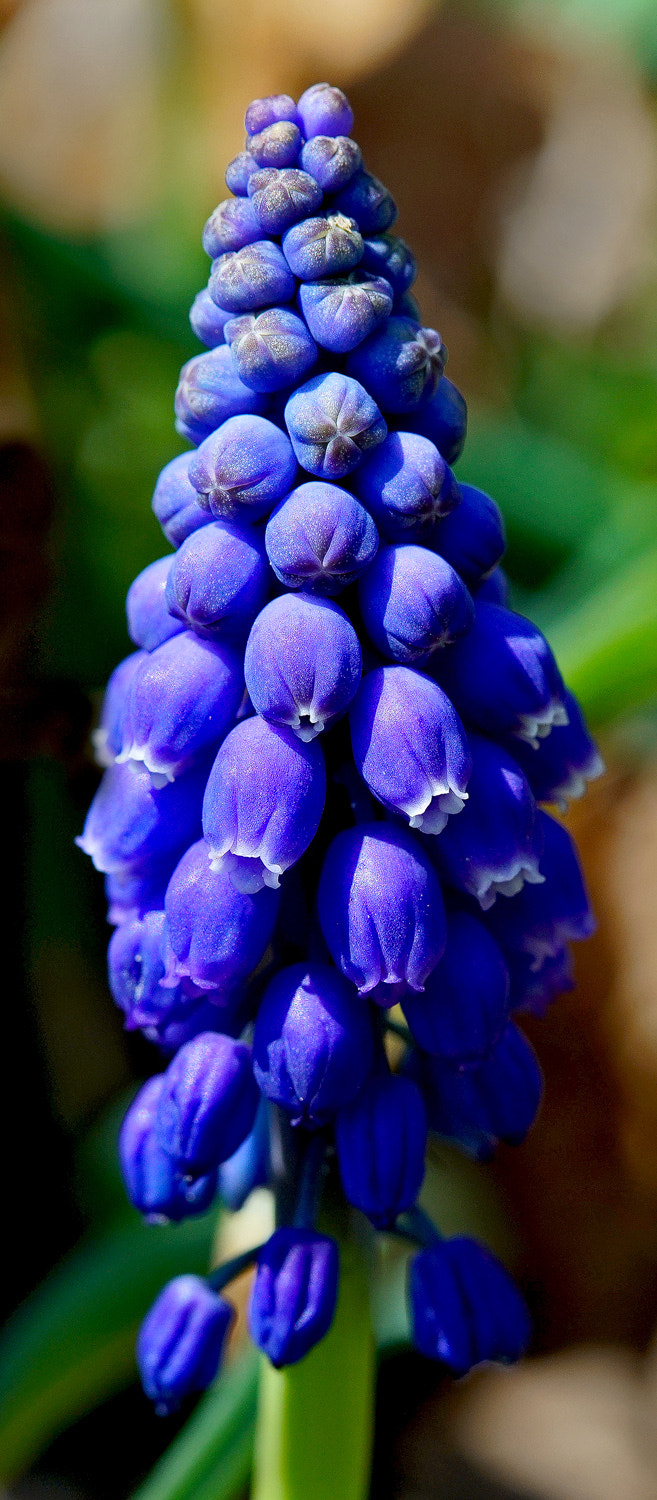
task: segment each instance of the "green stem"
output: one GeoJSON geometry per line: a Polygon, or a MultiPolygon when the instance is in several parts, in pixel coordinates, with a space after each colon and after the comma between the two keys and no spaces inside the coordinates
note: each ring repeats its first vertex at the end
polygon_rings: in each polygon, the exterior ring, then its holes
{"type": "Polygon", "coordinates": [[[338,1304],[333,1325],[325,1339],[299,1363],[278,1372],[263,1358],[261,1369],[252,1500],[356,1500],[364,1500],[369,1491],[375,1366],[364,1249],[352,1239],[340,1238],[341,1271],[338,1304]]]}

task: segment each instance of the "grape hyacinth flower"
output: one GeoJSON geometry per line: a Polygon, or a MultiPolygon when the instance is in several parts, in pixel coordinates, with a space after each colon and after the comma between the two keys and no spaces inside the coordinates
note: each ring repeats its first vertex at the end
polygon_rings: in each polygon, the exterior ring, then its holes
{"type": "MultiPolygon", "coordinates": [[[[202,230],[210,277],[193,302],[190,326],[207,349],[186,361],[175,398],[176,428],[193,447],[167,463],[156,482],[151,506],[173,553],[148,562],[129,589],[126,616],[135,651],[116,667],[108,685],[94,747],[105,770],[78,843],[107,878],[110,989],[126,1023],[160,1048],[160,1068],[135,1096],[121,1130],[120,1157],[128,1197],[148,1221],[181,1220],[209,1208],[218,1192],[236,1210],[259,1184],[275,1194],[277,1227],[267,1240],[202,1277],[181,1275],[164,1288],[142,1325],[137,1353],[145,1390],[163,1413],[214,1379],[233,1312],[222,1290],[248,1267],[256,1267],[248,1319],[254,1341],[278,1370],[294,1363],[301,1391],[305,1356],[328,1335],[347,1370],[371,1343],[348,1283],[360,1238],[382,1229],[414,1243],[409,1279],[410,1332],[418,1350],[458,1375],[485,1361],[517,1359],[529,1340],[527,1309],[505,1270],[477,1241],[443,1238],[419,1205],[429,1131],[479,1159],[525,1138],[540,1106],[543,1075],[518,1022],[526,1010],[539,1015],[572,980],[570,945],[593,931],[590,905],[571,836],[540,804],[567,804],[602,768],[594,743],[541,631],[509,607],[503,518],[493,498],[452,473],[467,436],[465,399],[444,373],[447,351],[414,300],[415,258],[394,233],[395,200],[364,164],[348,99],[330,83],[317,83],[296,101],[284,93],[252,101],[245,114],[246,144],[225,171],[229,191],[202,230]]],[[[349,1379],[328,1405],[357,1399],[349,1379]]]]}

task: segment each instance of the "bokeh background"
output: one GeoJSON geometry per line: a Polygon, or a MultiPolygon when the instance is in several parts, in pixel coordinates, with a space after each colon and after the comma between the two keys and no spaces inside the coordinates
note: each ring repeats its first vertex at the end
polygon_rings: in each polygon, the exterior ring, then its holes
{"type": "MultiPolygon", "coordinates": [[[[506,513],[514,603],[542,624],[600,736],[609,772],[572,814],[601,924],[579,959],[579,986],[530,1031],[547,1076],[546,1104],[528,1143],[483,1169],[437,1152],[426,1191],[443,1225],[484,1234],[520,1275],[536,1320],[534,1355],[516,1372],[488,1371],[454,1388],[404,1347],[400,1268],[393,1254],[381,1264],[375,1310],[382,1353],[372,1500],[653,1500],[657,1493],[657,970],[657,9],[651,0],[288,0],[0,0],[0,798],[4,854],[2,1138],[5,1218],[0,1353],[0,1479],[18,1500],[235,1500],[247,1492],[253,1417],[254,1361],[239,1338],[220,1392],[162,1424],[134,1384],[134,1329],[161,1283],[182,1268],[205,1267],[216,1230],[209,1218],[147,1232],[124,1200],[114,1159],[117,1124],[136,1083],[157,1065],[147,1044],[123,1033],[105,984],[102,883],[72,844],[97,781],[87,739],[106,676],[128,649],[122,602],[130,579],[164,548],[148,504],[159,468],[178,451],[171,406],[179,365],[195,351],[186,311],[207,273],[199,229],[223,192],[223,166],[242,146],[242,116],[250,98],[328,78],[349,91],[368,165],[389,185],[399,205],[398,229],[418,253],[423,320],[440,329],[450,351],[449,373],[469,400],[470,436],[458,473],[494,494],[506,513]]],[[[253,1227],[224,1221],[219,1234],[234,1244],[253,1227]]]]}

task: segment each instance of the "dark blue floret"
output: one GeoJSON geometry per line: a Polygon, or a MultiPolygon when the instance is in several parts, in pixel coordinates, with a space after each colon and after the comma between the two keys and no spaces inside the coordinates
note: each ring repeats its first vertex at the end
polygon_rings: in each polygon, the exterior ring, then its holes
{"type": "Polygon", "coordinates": [[[227,251],[234,251],[265,237],[253,205],[249,198],[230,198],[222,201],[209,217],[204,228],[202,241],[204,250],[213,260],[227,251]]]}
{"type": "Polygon", "coordinates": [[[239,416],[227,420],[200,445],[196,454],[190,455],[188,474],[200,504],[208,507],[208,516],[245,523],[256,521],[290,490],[297,472],[295,457],[287,435],[271,422],[259,416],[239,416]]]}
{"type": "Polygon", "coordinates": [[[347,709],[357,690],[361,675],[362,657],[357,635],[348,618],[339,606],[327,600],[296,594],[285,594],[267,604],[253,624],[245,650],[245,684],[255,711],[271,723],[290,728],[304,741],[310,741],[347,709]]]}
{"type": "Polygon", "coordinates": [[[336,353],[346,353],[354,348],[390,313],[392,305],[392,291],[388,282],[382,277],[363,275],[360,269],[344,277],[312,281],[299,287],[298,302],[312,335],[321,347],[336,353]]]}
{"type": "Polygon", "coordinates": [[[148,565],[131,584],[126,600],[126,611],[128,632],[135,645],[150,652],[181,630],[184,626],[169,614],[166,599],[167,580],[173,559],[171,554],[148,565]]]}
{"type": "Polygon", "coordinates": [[[156,485],[152,501],[152,509],[167,539],[175,548],[191,533],[208,523],[211,517],[208,511],[200,505],[198,494],[189,480],[189,464],[194,455],[186,452],[173,459],[161,472],[156,485]]]}
{"type": "Polygon", "coordinates": [[[373,669],[363,679],[349,714],[355,764],[372,793],[389,811],[404,817],[412,827],[430,834],[440,834],[450,816],[460,813],[467,798],[467,787],[471,769],[471,758],[464,729],[448,697],[423,673],[399,665],[373,669]]]}
{"type": "Polygon", "coordinates": [[[387,426],[377,406],[363,386],[356,380],[336,372],[325,375],[317,375],[296,390],[285,406],[285,421],[296,456],[301,466],[314,475],[331,480],[343,477],[357,467],[365,453],[383,441],[387,432],[387,426]]]}
{"type": "Polygon", "coordinates": [[[348,1201],[368,1216],[375,1226],[382,1229],[392,1226],[398,1215],[411,1208],[417,1199],[423,1179],[427,1131],[426,1111],[420,1091],[411,1079],[390,1074],[382,1070],[368,1080],[353,1103],[339,1112],[336,1123],[336,1141],[341,1178],[348,1201]]]}
{"type": "Polygon", "coordinates": [[[384,656],[405,664],[422,663],[435,651],[446,647],[470,629],[474,618],[472,599],[461,579],[449,565],[421,547],[407,544],[380,548],[375,560],[359,583],[359,601],[364,624],[371,639],[384,656]]]}
{"type": "Polygon", "coordinates": [[[302,148],[300,158],[301,167],[314,178],[325,193],[332,193],[337,191],[348,183],[362,164],[362,153],[356,142],[346,135],[314,135],[302,148]]]}
{"type": "Polygon", "coordinates": [[[540,741],[537,750],[516,739],[509,747],[525,774],[537,800],[557,804],[564,812],[569,801],[581,797],[586,790],[588,781],[595,779],[603,773],[604,765],[596,745],[589,732],[582,711],[573,694],[566,691],[564,701],[568,720],[567,724],[554,727],[548,738],[540,741]]]}
{"type": "Polygon", "coordinates": [[[296,168],[282,168],[269,167],[260,169],[249,179],[248,190],[250,203],[261,230],[266,235],[280,235],[292,225],[304,218],[315,213],[320,208],[323,196],[321,188],[308,173],[296,168]]]}
{"type": "Polygon", "coordinates": [[[253,1076],[250,1050],[245,1043],[217,1033],[203,1033],[180,1048],[165,1072],[157,1106],[155,1129],[160,1145],[173,1159],[178,1169],[193,1178],[211,1171],[232,1156],[253,1127],[258,1103],[258,1093],[253,1076]]]}
{"type": "Polygon", "coordinates": [[[128,1198],[149,1223],[178,1222],[187,1217],[205,1212],[217,1194],[217,1175],[215,1171],[188,1182],[178,1170],[172,1158],[159,1143],[155,1130],[155,1121],[164,1078],[160,1075],[149,1079],[136,1096],[124,1119],[119,1136],[119,1158],[128,1198]]]}
{"type": "Polygon", "coordinates": [[[137,1360],[145,1392],[154,1403],[158,1415],[165,1415],[175,1410],[186,1396],[210,1385],[217,1371],[229,1327],[234,1315],[232,1307],[197,1276],[183,1275],[170,1282],[162,1291],[142,1324],[137,1345],[137,1360]]]}
{"type": "MultiPolygon", "coordinates": [[[[196,356],[183,366],[175,398],[176,430],[191,442],[197,444],[229,418],[239,414],[256,414],[266,410],[266,399],[251,385],[243,383],[229,348],[222,345],[205,354],[196,356]]],[[[234,325],[235,319],[225,325],[228,330],[234,325]]]]}
{"type": "Polygon", "coordinates": [[[353,269],[363,257],[363,240],[355,221],[340,213],[307,218],[290,228],[283,236],[282,245],[283,251],[290,268],[299,279],[306,282],[346,273],[353,269]]]}
{"type": "Polygon", "coordinates": [[[532,958],[535,971],[539,971],[545,959],[557,957],[566,943],[585,939],[593,934],[595,924],[574,841],[565,827],[542,811],[538,811],[538,819],[543,839],[541,866],[544,882],[537,886],[526,886],[512,902],[497,903],[487,917],[488,924],[505,950],[527,954],[532,958]]]}
{"type": "MultiPolygon", "coordinates": [[[[439,519],[427,542],[454,567],[471,589],[476,589],[498,564],[505,551],[506,541],[503,517],[496,503],[482,491],[470,485],[460,483],[461,500],[457,511],[445,519],[439,519]]],[[[478,602],[489,602],[482,593],[478,602]]],[[[493,599],[493,603],[504,603],[493,599]]]]}
{"type": "Polygon", "coordinates": [[[389,432],[383,443],[372,453],[368,454],[354,477],[354,488],[372,515],[381,533],[390,541],[409,542],[425,541],[433,536],[434,523],[460,505],[461,491],[438,449],[428,440],[415,434],[399,431],[389,432]]]}
{"type": "Polygon", "coordinates": [[[291,300],[294,296],[297,284],[279,245],[266,239],[237,251],[226,253],[213,262],[208,289],[213,300],[223,312],[241,313],[291,300]]]}
{"type": "Polygon", "coordinates": [[[339,1257],[335,1240],[310,1230],[281,1228],[274,1233],[259,1255],[249,1312],[250,1331],[254,1341],[277,1368],[299,1362],[324,1336],[332,1324],[337,1298],[339,1257]]]}
{"type": "Polygon", "coordinates": [[[484,733],[495,737],[506,738],[510,735],[536,748],[555,726],[566,725],[565,688],[551,649],[538,628],[520,615],[496,605],[477,603],[473,629],[449,651],[434,659],[432,668],[461,715],[468,719],[484,733]]]}
{"type": "Polygon", "coordinates": [[[279,121],[290,121],[300,126],[300,116],[294,100],[288,95],[283,93],[263,97],[252,102],[247,109],[244,122],[247,135],[251,136],[260,132],[279,121]]]}
{"type": "Polygon", "coordinates": [[[203,288],[197,295],[190,311],[190,326],[197,337],[208,349],[217,347],[225,342],[224,329],[232,314],[216,305],[207,288],[203,288]]]}
{"type": "Polygon", "coordinates": [[[108,682],[102,704],[98,727],[91,733],[96,763],[104,768],[113,765],[122,747],[123,728],[127,698],[131,681],[143,658],[143,651],[136,651],[119,663],[112,674],[108,682]]]}
{"type": "Polygon", "coordinates": [[[253,1045],[254,1075],[263,1094],[289,1114],[293,1122],[312,1128],[323,1125],[355,1098],[370,1069],[373,1052],[373,1032],[368,1008],[342,974],[325,964],[300,964],[281,970],[265,991],[256,1020],[253,1045]]]}
{"type": "Polygon", "coordinates": [[[246,150],[241,152],[227,165],[225,176],[226,184],[230,192],[241,197],[247,197],[248,183],[250,178],[254,171],[258,170],[259,162],[246,150]]]}
{"type": "Polygon", "coordinates": [[[513,1363],[525,1352],[531,1335],[530,1319],[522,1297],[501,1263],[482,1245],[472,1239],[462,1237],[438,1241],[413,1258],[409,1268],[409,1296],[413,1341],[419,1352],[430,1358],[442,1361],[454,1375],[464,1375],[473,1367],[485,1362],[513,1363]]]}
{"type": "Polygon", "coordinates": [[[83,833],[76,841],[80,848],[91,857],[96,869],[104,873],[123,875],[163,864],[178,851],[182,852],[200,833],[202,799],[208,767],[200,764],[160,789],[156,788],[147,769],[117,763],[106,770],[88,812],[83,833]]]}
{"type": "Polygon", "coordinates": [[[170,564],[166,588],[166,602],[173,622],[190,628],[200,635],[212,638],[246,633],[267,597],[269,574],[263,538],[251,526],[243,529],[226,521],[217,521],[193,534],[184,542],[170,564]]]}
{"type": "Polygon", "coordinates": [[[248,314],[235,318],[226,325],[225,334],[239,379],[253,392],[276,392],[303,378],[316,363],[318,351],[315,343],[304,321],[289,309],[273,307],[257,315],[248,314]]]}
{"type": "Polygon", "coordinates": [[[330,211],[343,213],[355,219],[363,236],[372,236],[389,229],[396,217],[396,205],[391,195],[381,182],[362,167],[350,179],[330,200],[330,211]]]}
{"type": "Polygon", "coordinates": [[[448,464],[453,465],[462,453],[465,442],[467,426],[467,407],[463,396],[448,378],[443,374],[436,390],[406,415],[403,425],[433,441],[448,464]]]}
{"type": "Polygon", "coordinates": [[[287,588],[304,590],[324,595],[335,595],[358,578],[375,556],[379,541],[377,530],[369,514],[347,491],[333,484],[310,482],[298,487],[275,509],[267,525],[265,543],[270,563],[275,575],[287,588]]]}
{"type": "Polygon", "coordinates": [[[444,368],[446,352],[439,335],[434,330],[422,328],[410,318],[391,317],[350,354],[346,365],[347,373],[363,383],[385,413],[405,414],[414,410],[422,398],[430,396],[436,389],[444,368]]]}
{"type": "Polygon", "coordinates": [[[259,132],[248,137],[248,152],[260,169],[269,167],[280,168],[293,167],[296,163],[301,149],[303,138],[297,125],[291,121],[278,121],[269,125],[259,132]]]}
{"type": "Polygon", "coordinates": [[[402,298],[416,279],[417,269],[415,258],[410,249],[401,238],[391,235],[383,234],[378,236],[367,238],[364,242],[363,268],[375,274],[385,277],[391,285],[396,298],[402,298]]]}
{"type": "Polygon", "coordinates": [[[311,86],[302,94],[297,107],[305,137],[310,138],[320,135],[349,135],[354,123],[353,112],[347,98],[340,89],[323,82],[311,86]]]}
{"type": "Polygon", "coordinates": [[[423,995],[407,994],[400,1001],[415,1040],[424,1052],[462,1067],[476,1064],[485,1059],[497,1044],[507,1024],[510,1008],[510,977],[502,950],[483,924],[468,911],[448,907],[446,948],[443,955],[428,977],[423,995]]]}
{"type": "Polygon", "coordinates": [[[431,1130],[458,1143],[465,1152],[477,1159],[489,1159],[500,1141],[517,1146],[524,1140],[536,1117],[542,1099],[543,1079],[533,1048],[516,1026],[510,1022],[487,1057],[477,1065],[463,1068],[458,1064],[423,1054],[413,1062],[410,1071],[423,1089],[431,1130]]]}
{"type": "Polygon", "coordinates": [[[236,889],[225,868],[211,869],[209,846],[201,839],[190,847],[179,862],[168,885],[165,900],[167,924],[167,972],[164,982],[174,987],[186,976],[202,989],[229,992],[237,987],[256,966],[265,951],[273,930],[278,910],[279,895],[276,891],[266,888],[252,894],[241,893],[236,889]]]}
{"type": "Polygon", "coordinates": [[[434,848],[437,867],[451,885],[476,899],[483,911],[488,910],[497,899],[516,897],[526,883],[542,884],[541,861],[543,850],[543,832],[531,788],[516,761],[498,745],[482,736],[470,733],[469,742],[473,768],[468,784],[468,799],[459,818],[451,820],[434,848]]]}

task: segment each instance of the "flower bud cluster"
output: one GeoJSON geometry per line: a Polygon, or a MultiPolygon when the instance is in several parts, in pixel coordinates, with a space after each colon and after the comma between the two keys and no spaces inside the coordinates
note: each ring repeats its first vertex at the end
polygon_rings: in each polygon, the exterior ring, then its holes
{"type": "MultiPolygon", "coordinates": [[[[539,803],[566,805],[602,767],[581,714],[539,629],[507,606],[503,520],[494,500],[453,473],[465,439],[466,403],[444,374],[447,355],[438,333],[423,326],[410,293],[416,271],[413,253],[391,231],[396,211],[391,195],[365,168],[341,90],[319,83],[296,102],[285,94],[257,100],[246,111],[247,144],[225,173],[231,194],[211,213],[202,239],[213,265],[190,313],[193,330],[208,349],[184,365],[175,401],[177,431],[194,446],[167,465],[156,484],[152,508],[173,551],[145,568],[128,591],[127,619],[134,650],[111,677],[95,741],[104,774],[79,843],[106,877],[110,919],[109,984],[129,1028],[140,1028],[170,1060],[140,1091],[124,1122],[119,1149],[128,1195],[149,1221],[204,1212],[218,1192],[233,1208],[272,1174],[271,1120],[292,1146],[279,1228],[258,1254],[250,1317],[253,1338],[277,1366],[300,1359],[330,1328],[339,1286],[338,1245],[315,1226],[322,1158],[333,1160],[347,1199],[377,1229],[407,1233],[423,1246],[410,1266],[409,1305],[416,1346],[459,1374],[482,1360],[516,1358],[528,1340],[527,1314],[505,1271],[479,1244],[417,1228],[427,1137],[433,1130],[478,1158],[525,1137],[540,1104],[542,1074],[516,1019],[523,1010],[540,1011],[570,980],[569,943],[592,932],[592,916],[571,837],[539,803]],[[401,1070],[392,1072],[383,1042],[391,1024],[409,1044],[401,1070]]],[[[208,1281],[183,1276],[164,1290],[142,1327],[138,1354],[146,1389],[164,1411],[214,1377],[231,1315],[219,1270],[208,1281]]]]}

